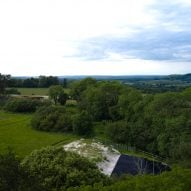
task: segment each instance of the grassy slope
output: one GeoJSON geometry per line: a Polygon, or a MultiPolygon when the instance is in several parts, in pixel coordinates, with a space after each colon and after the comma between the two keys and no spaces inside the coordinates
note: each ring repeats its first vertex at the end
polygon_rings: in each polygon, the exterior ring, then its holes
{"type": "Polygon", "coordinates": [[[0,111],[0,152],[4,152],[7,147],[11,147],[16,153],[18,156],[23,157],[28,154],[35,149],[38,149],[44,146],[50,145],[58,142],[63,140],[63,143],[67,143],[76,139],[76,137],[75,136],[58,133],[52,133],[36,131],[30,127],[30,120],[32,116],[33,115],[27,114],[18,114],[6,113],[2,111],[0,111]]]}
{"type": "MultiPolygon", "coordinates": [[[[21,94],[22,95],[48,95],[48,89],[50,88],[17,88],[18,90],[21,94]]],[[[66,93],[69,93],[69,89],[64,89],[66,93]]]]}

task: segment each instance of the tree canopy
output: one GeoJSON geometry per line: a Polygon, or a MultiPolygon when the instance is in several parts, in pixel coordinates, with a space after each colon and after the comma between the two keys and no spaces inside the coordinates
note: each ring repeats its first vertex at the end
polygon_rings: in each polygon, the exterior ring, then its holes
{"type": "Polygon", "coordinates": [[[50,86],[49,90],[49,94],[50,100],[51,98],[54,102],[56,104],[61,103],[59,104],[63,105],[65,104],[68,97],[66,93],[64,91],[63,87],[60,85],[53,85],[55,86],[50,86]]]}
{"type": "Polygon", "coordinates": [[[86,159],[74,153],[64,151],[63,147],[48,147],[37,151],[33,152],[22,161],[22,165],[28,172],[32,176],[36,176],[39,181],[41,186],[45,188],[47,191],[58,190],[65,190],[70,187],[74,187],[82,185],[92,185],[96,182],[107,183],[108,179],[99,171],[96,165],[90,162],[86,159]]]}
{"type": "Polygon", "coordinates": [[[0,95],[5,93],[5,90],[7,86],[11,76],[9,75],[4,75],[0,73],[0,95]]]}

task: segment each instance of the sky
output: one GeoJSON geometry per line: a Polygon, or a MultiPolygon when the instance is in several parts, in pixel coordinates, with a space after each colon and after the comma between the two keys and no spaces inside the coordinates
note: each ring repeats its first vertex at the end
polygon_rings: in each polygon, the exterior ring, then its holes
{"type": "Polygon", "coordinates": [[[14,76],[62,75],[156,75],[179,74],[191,73],[191,0],[16,0],[0,0],[0,73],[6,74],[10,74],[14,76]]]}

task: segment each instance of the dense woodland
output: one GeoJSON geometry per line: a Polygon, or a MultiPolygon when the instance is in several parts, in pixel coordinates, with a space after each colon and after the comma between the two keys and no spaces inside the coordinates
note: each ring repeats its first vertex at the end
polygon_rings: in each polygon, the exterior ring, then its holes
{"type": "MultiPolygon", "coordinates": [[[[120,178],[114,177],[106,177],[99,172],[95,165],[87,160],[72,153],[63,151],[63,149],[55,147],[44,148],[38,151],[35,151],[22,160],[16,158],[14,154],[9,151],[5,154],[0,155],[0,190],[44,190],[51,191],[56,190],[60,191],[65,190],[87,190],[91,191],[104,190],[168,190],[190,190],[191,167],[190,163],[191,159],[191,88],[189,87],[177,92],[149,93],[123,83],[116,81],[96,80],[92,78],[86,78],[82,80],[77,80],[69,84],[70,92],[68,95],[64,90],[66,84],[55,82],[43,87],[49,87],[49,94],[50,100],[33,100],[29,98],[21,99],[12,98],[7,95],[6,89],[11,83],[11,76],[0,75],[0,82],[1,105],[4,110],[15,112],[34,112],[31,122],[31,126],[38,131],[45,131],[75,134],[87,138],[100,137],[114,143],[119,143],[149,152],[163,157],[172,167],[172,171],[163,173],[156,176],[151,175],[137,176],[133,177],[128,175],[120,178]],[[97,127],[99,131],[97,134],[97,127]]],[[[23,86],[26,87],[41,87],[39,83],[42,77],[37,80],[37,86],[23,86]]],[[[14,85],[11,87],[18,87],[14,85]]]]}

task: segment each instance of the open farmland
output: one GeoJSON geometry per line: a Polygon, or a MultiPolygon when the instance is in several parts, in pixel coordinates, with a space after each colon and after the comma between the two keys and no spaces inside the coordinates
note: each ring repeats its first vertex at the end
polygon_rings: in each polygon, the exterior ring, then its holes
{"type": "Polygon", "coordinates": [[[32,116],[31,114],[16,114],[8,113],[1,111],[0,112],[0,152],[3,152],[9,147],[14,150],[17,155],[21,157],[23,157],[28,154],[35,149],[38,149],[42,147],[54,144],[58,142],[63,141],[63,143],[67,143],[71,141],[75,140],[75,136],[58,133],[53,133],[37,131],[31,128],[30,124],[30,120],[32,116]]]}
{"type": "MultiPolygon", "coordinates": [[[[48,92],[49,88],[17,88],[17,89],[21,94],[22,95],[48,95],[48,92]]],[[[69,93],[69,89],[67,88],[66,88],[63,90],[67,93],[69,93]]]]}
{"type": "Polygon", "coordinates": [[[21,94],[22,95],[48,95],[48,88],[17,88],[18,90],[21,94]]]}

